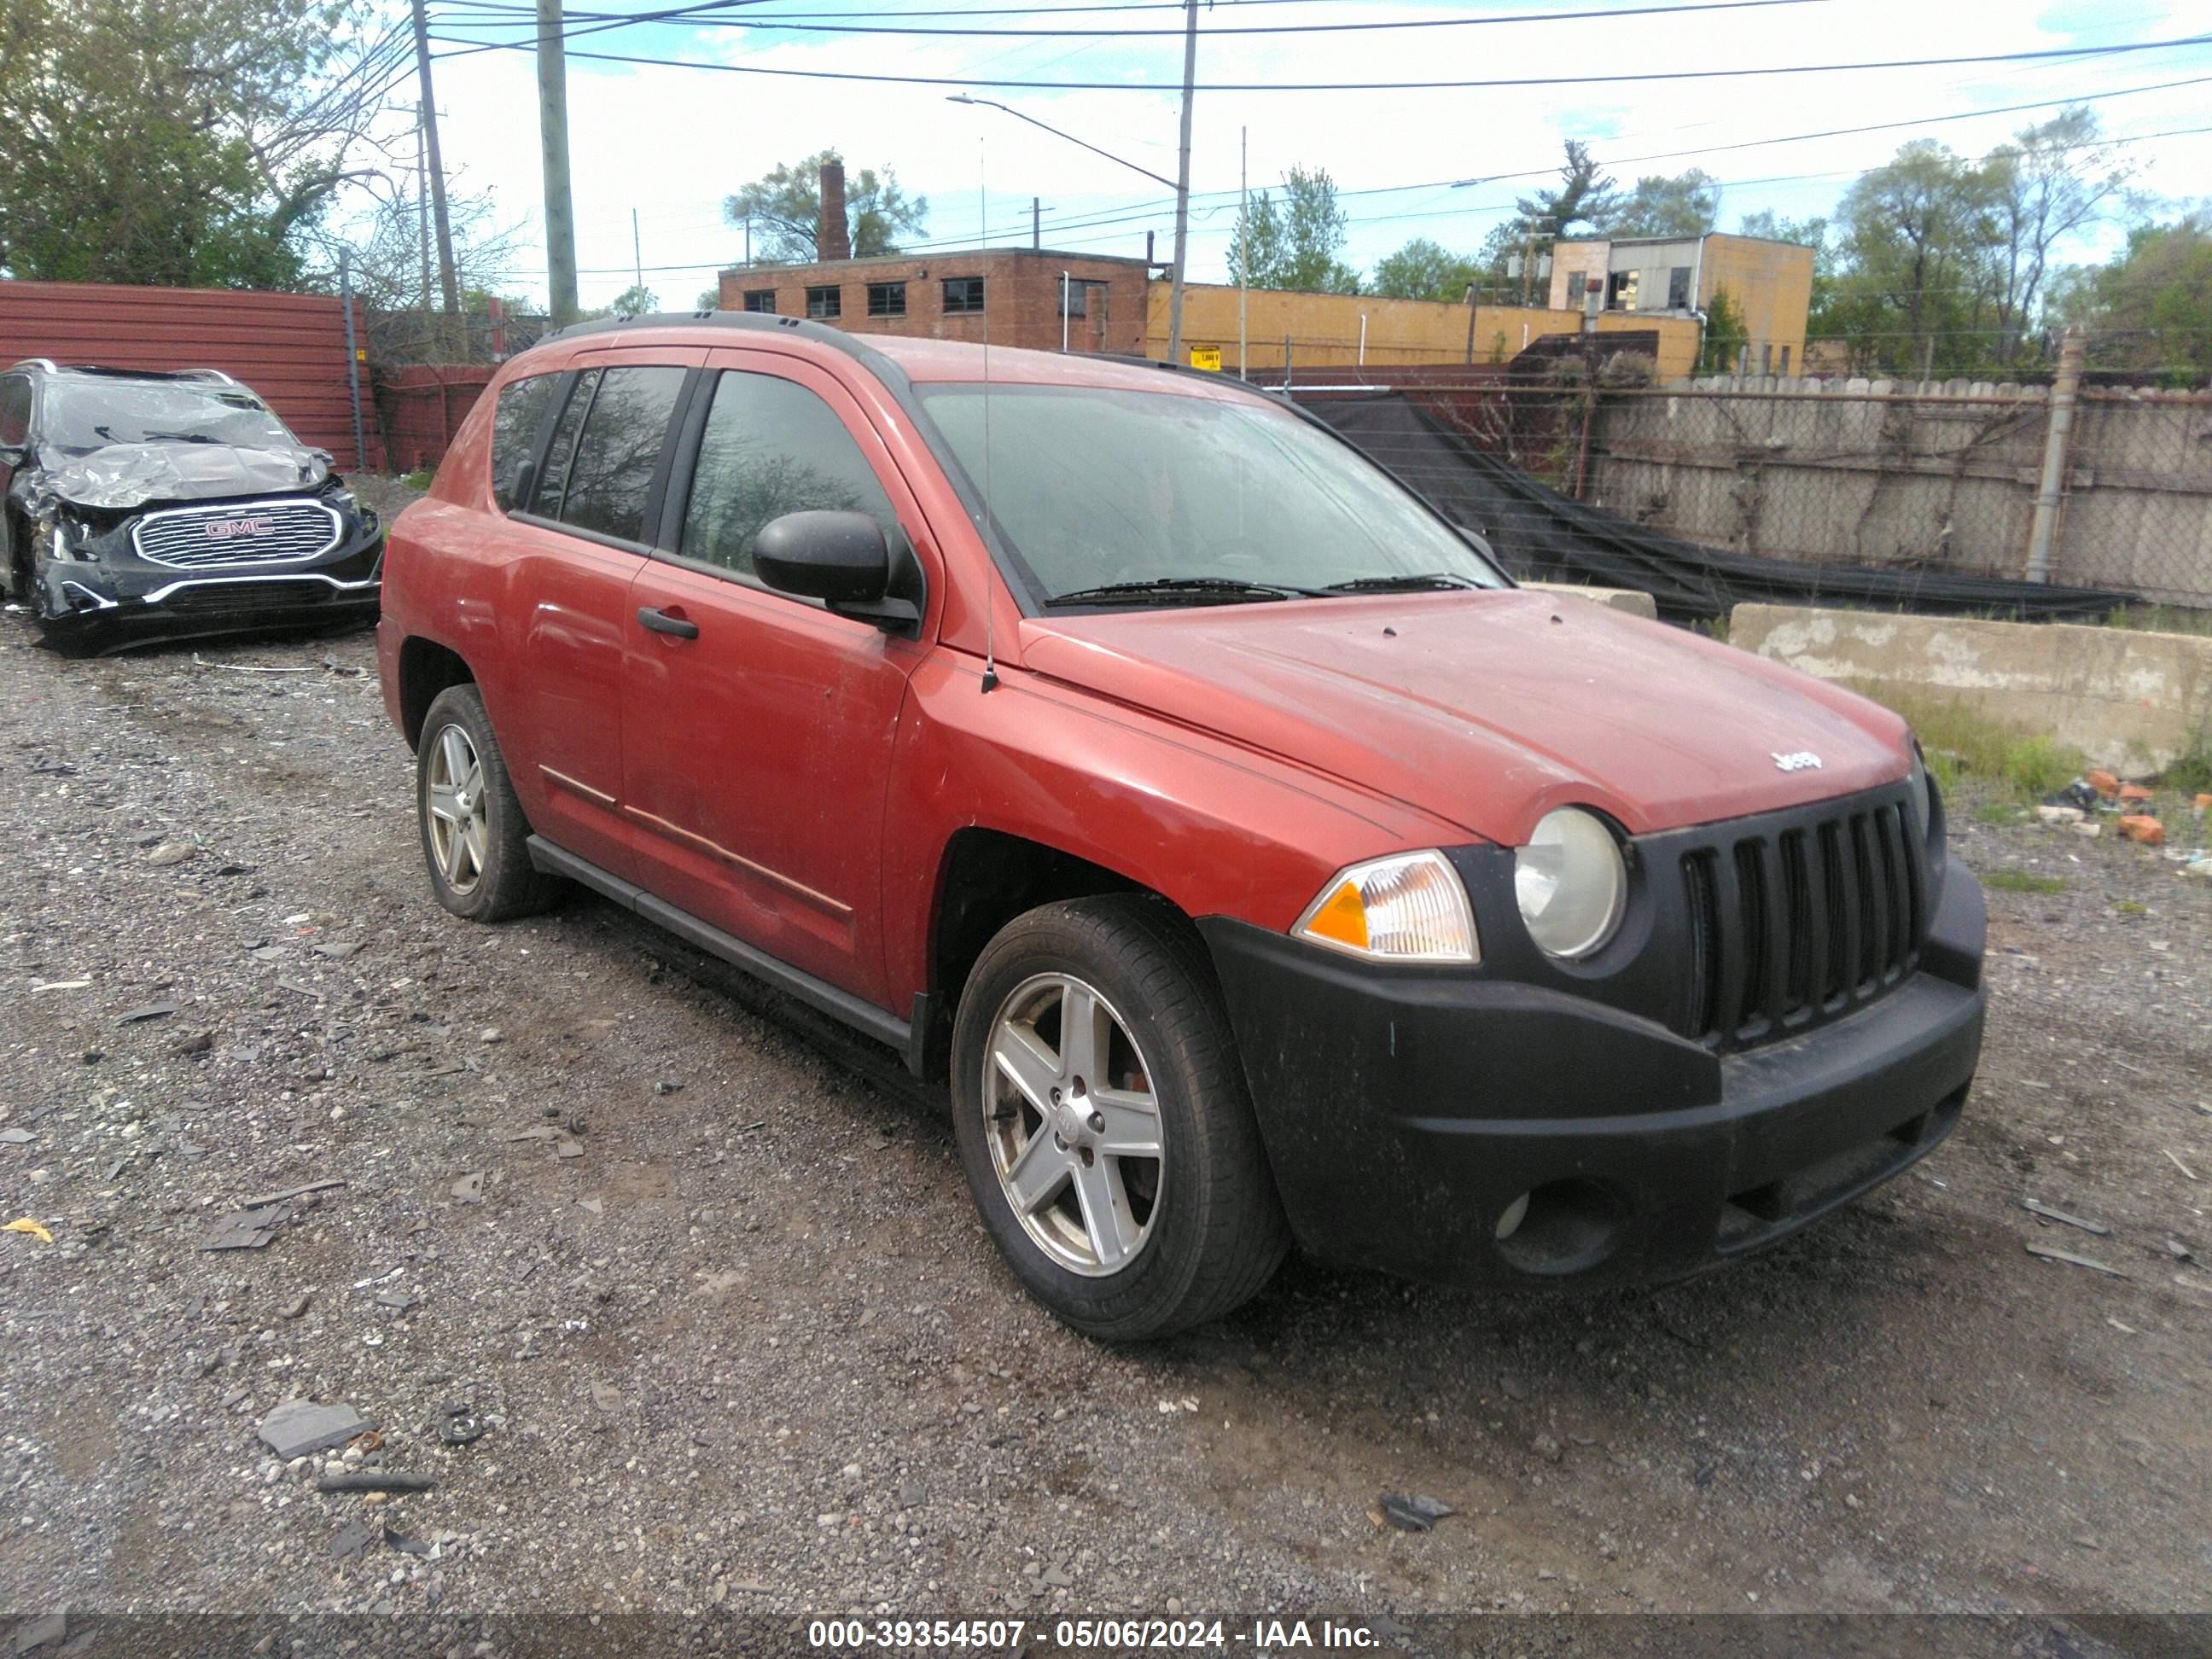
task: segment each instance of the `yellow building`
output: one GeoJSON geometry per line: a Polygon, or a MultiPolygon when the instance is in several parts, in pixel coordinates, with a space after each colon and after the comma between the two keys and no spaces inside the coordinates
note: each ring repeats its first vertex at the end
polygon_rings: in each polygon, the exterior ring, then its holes
{"type": "Polygon", "coordinates": [[[1729,369],[1744,374],[1785,375],[1804,373],[1805,337],[1814,265],[1811,248],[1764,238],[1713,234],[1698,239],[1642,238],[1561,241],[1553,249],[1549,300],[1554,308],[1577,309],[1596,303],[1601,328],[1613,316],[1704,318],[1723,292],[1748,335],[1729,369]]]}
{"type": "MultiPolygon", "coordinates": [[[[1294,376],[1327,367],[1504,362],[1543,336],[1580,333],[1584,319],[1577,311],[1480,305],[1254,289],[1246,294],[1245,365],[1252,369],[1279,370],[1287,358],[1294,376]]],[[[1191,284],[1186,286],[1183,336],[1186,360],[1193,360],[1231,373],[1238,368],[1238,289],[1233,286],[1191,284]]],[[[1598,332],[1656,331],[1660,337],[1658,371],[1662,379],[1691,374],[1698,351],[1698,324],[1694,317],[1622,313],[1598,315],[1598,332]]],[[[1148,290],[1147,356],[1164,357],[1169,336],[1170,283],[1156,279],[1148,290]]]]}

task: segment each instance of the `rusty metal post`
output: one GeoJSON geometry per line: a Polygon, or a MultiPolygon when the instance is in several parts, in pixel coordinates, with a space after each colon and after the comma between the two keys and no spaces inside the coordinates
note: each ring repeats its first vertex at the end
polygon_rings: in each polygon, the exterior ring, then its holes
{"type": "Polygon", "coordinates": [[[2029,582],[2050,583],[2070,447],[2071,433],[2083,357],[2084,342],[2079,325],[2069,327],[2063,337],[2056,379],[2052,392],[2025,574],[2029,582]]]}

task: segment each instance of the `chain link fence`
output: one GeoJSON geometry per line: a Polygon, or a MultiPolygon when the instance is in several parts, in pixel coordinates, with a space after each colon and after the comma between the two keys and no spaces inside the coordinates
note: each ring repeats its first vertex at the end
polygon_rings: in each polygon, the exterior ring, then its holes
{"type": "MultiPolygon", "coordinates": [[[[1640,536],[1818,570],[1889,573],[1888,592],[2032,580],[2042,500],[2043,580],[2051,586],[2099,591],[2126,604],[2198,613],[2179,620],[2212,623],[2212,394],[2146,389],[2080,391],[2055,455],[2051,387],[1985,382],[1924,383],[1725,377],[1655,385],[1651,359],[1626,341],[1588,353],[1570,336],[1504,365],[1358,366],[1293,375],[1292,395],[1310,404],[1395,392],[1460,441],[1595,512],[1579,524],[1585,538],[1612,526],[1625,546],[1640,536]]],[[[1442,494],[1449,480],[1410,476],[1437,465],[1434,447],[1417,433],[1371,421],[1358,441],[1428,494],[1442,494]]],[[[1552,507],[1501,501],[1492,513],[1542,518],[1552,507]]],[[[1540,533],[1547,526],[1491,523],[1490,532],[1540,533]]],[[[1281,386],[1285,377],[1272,372],[1254,380],[1281,386]]]]}

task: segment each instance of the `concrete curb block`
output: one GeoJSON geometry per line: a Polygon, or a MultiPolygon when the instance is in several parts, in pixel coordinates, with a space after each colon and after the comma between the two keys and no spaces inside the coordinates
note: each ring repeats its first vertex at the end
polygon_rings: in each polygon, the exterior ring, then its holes
{"type": "Polygon", "coordinates": [[[1851,682],[1878,695],[1885,687],[1956,701],[1993,720],[2077,747],[2094,762],[2125,774],[2158,772],[2190,750],[2212,722],[2212,637],[2057,623],[2033,624],[1747,604],[1736,605],[1730,618],[1730,643],[1826,680],[1851,682]]]}

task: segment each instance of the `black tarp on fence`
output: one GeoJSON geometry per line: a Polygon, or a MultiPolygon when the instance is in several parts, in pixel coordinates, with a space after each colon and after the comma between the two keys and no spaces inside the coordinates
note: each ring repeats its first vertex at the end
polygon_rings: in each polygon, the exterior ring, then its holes
{"type": "Polygon", "coordinates": [[[2033,621],[2099,618],[2130,603],[2126,594],[2037,584],[1923,567],[1811,564],[1726,551],[1686,542],[1561,495],[1455,433],[1400,392],[1299,396],[1299,404],[1391,470],[1452,520],[1485,537],[1510,573],[1519,578],[1613,586],[1651,593],[1662,619],[1680,623],[1717,619],[1741,601],[1820,605],[2033,621]]]}

